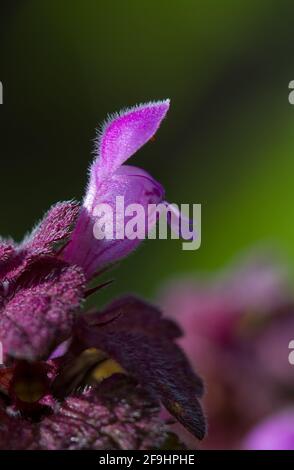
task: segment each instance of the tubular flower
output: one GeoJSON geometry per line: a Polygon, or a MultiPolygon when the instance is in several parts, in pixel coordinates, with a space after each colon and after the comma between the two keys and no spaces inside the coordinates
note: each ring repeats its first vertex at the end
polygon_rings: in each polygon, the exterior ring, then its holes
{"type": "Polygon", "coordinates": [[[153,137],[169,108],[169,100],[137,106],[122,112],[110,118],[105,124],[96,142],[96,157],[90,168],[89,181],[81,212],[70,242],[65,252],[64,258],[82,267],[88,278],[106,265],[114,262],[126,256],[138,246],[140,239],[131,240],[123,236],[119,239],[118,234],[128,221],[123,219],[116,222],[112,239],[94,240],[93,230],[97,217],[95,217],[95,208],[100,204],[109,204],[114,210],[117,196],[123,197],[125,205],[139,204],[144,208],[146,213],[148,204],[157,204],[163,202],[164,190],[161,184],[156,181],[145,171],[133,166],[123,165],[125,161],[149,140],[153,137]]]}
{"type": "Polygon", "coordinates": [[[88,282],[94,279],[97,271],[130,253],[138,244],[139,240],[96,240],[93,234],[95,219],[95,206],[102,201],[112,205],[116,196],[124,196],[128,203],[139,203],[145,206],[150,202],[163,201],[163,188],[152,177],[142,170],[120,165],[155,134],[169,106],[168,100],[139,106],[115,116],[106,124],[97,143],[98,156],[90,168],[90,180],[82,206],[75,202],[61,202],[52,207],[31,234],[20,244],[0,239],[0,339],[3,347],[4,365],[0,369],[0,449],[149,449],[164,447],[168,434],[168,427],[161,417],[161,405],[165,406],[173,416],[201,440],[205,433],[205,421],[199,400],[203,393],[203,382],[192,370],[184,354],[175,341],[182,333],[174,321],[163,319],[157,308],[135,297],[126,297],[115,301],[105,309],[82,313],[84,300],[89,293],[88,282]]]}

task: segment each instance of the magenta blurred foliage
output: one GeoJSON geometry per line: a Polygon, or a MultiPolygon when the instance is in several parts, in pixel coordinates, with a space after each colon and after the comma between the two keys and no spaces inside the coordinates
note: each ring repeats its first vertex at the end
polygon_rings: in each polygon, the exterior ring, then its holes
{"type": "MultiPolygon", "coordinates": [[[[289,342],[294,339],[294,292],[290,279],[289,270],[285,263],[264,252],[251,254],[235,266],[216,276],[203,279],[202,276],[174,281],[166,287],[161,295],[161,301],[165,315],[178,321],[184,332],[184,337],[178,341],[188,355],[193,366],[202,376],[206,384],[206,393],[204,405],[208,420],[208,436],[201,444],[201,448],[214,449],[230,449],[253,448],[254,444],[268,448],[266,441],[274,447],[275,435],[280,426],[281,419],[276,426],[267,420],[271,415],[294,405],[294,366],[289,363],[289,342]]],[[[291,439],[287,434],[290,424],[294,430],[294,416],[293,412],[282,416],[288,416],[284,434],[285,438],[284,443],[277,441],[277,447],[294,449],[293,432],[291,439]]],[[[177,431],[191,448],[200,445],[177,425],[177,431]]]]}

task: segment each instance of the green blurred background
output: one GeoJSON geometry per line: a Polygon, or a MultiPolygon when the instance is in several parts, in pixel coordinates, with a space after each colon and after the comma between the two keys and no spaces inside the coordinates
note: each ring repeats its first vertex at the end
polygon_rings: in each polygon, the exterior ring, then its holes
{"type": "Polygon", "coordinates": [[[172,101],[171,110],[155,141],[147,145],[130,162],[144,168],[166,186],[168,200],[172,202],[202,204],[202,245],[199,251],[182,252],[180,241],[146,241],[137,253],[120,264],[113,274],[116,281],[100,299],[108,298],[129,290],[152,297],[164,281],[178,274],[200,270],[209,271],[222,266],[238,253],[257,244],[272,243],[281,247],[292,262],[294,257],[294,222],[291,217],[294,198],[294,107],[288,103],[288,84],[294,77],[294,1],[250,0],[127,0],[123,1],[65,0],[10,0],[0,2],[0,77],[4,90],[4,104],[0,106],[0,141],[1,163],[0,206],[2,235],[20,239],[51,204],[58,200],[82,197],[96,129],[109,112],[144,101],[169,97],[172,101]]]}

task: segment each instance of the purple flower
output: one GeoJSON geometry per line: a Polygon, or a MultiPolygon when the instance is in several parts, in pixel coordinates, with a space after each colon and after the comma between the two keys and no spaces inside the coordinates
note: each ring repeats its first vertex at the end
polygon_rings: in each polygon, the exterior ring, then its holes
{"type": "Polygon", "coordinates": [[[294,450],[294,409],[290,408],[282,411],[274,415],[269,417],[260,423],[249,433],[244,442],[244,448],[248,450],[294,450]]]}
{"type": "Polygon", "coordinates": [[[161,418],[160,409],[161,404],[195,436],[202,440],[205,433],[205,421],[199,400],[203,393],[203,382],[192,370],[184,354],[175,341],[182,334],[175,322],[161,318],[161,312],[155,307],[134,297],[128,297],[115,301],[103,311],[82,312],[83,300],[89,295],[88,280],[93,279],[96,271],[126,255],[137,246],[138,240],[96,240],[93,235],[95,205],[102,200],[112,204],[117,195],[126,197],[127,201],[145,204],[163,200],[163,188],[142,170],[120,165],[133,153],[154,135],[168,108],[168,101],[136,107],[114,117],[104,128],[98,144],[99,156],[91,166],[89,186],[82,207],[74,202],[61,202],[52,207],[32,233],[19,246],[12,241],[0,240],[0,338],[2,342],[5,366],[0,369],[0,449],[150,449],[163,446],[168,435],[168,428],[161,418]]]}
{"type": "MultiPolygon", "coordinates": [[[[266,416],[290,403],[294,388],[293,366],[288,361],[288,345],[294,334],[294,305],[286,270],[283,264],[273,263],[269,255],[255,255],[216,278],[204,280],[189,279],[172,283],[163,295],[161,303],[165,314],[179,323],[185,333],[178,342],[185,351],[194,367],[203,377],[208,391],[204,402],[209,424],[209,434],[203,444],[203,448],[238,448],[249,429],[266,416]]],[[[185,441],[191,443],[191,436],[185,437],[185,441]]]]}
{"type": "MultiPolygon", "coordinates": [[[[149,140],[153,137],[169,108],[169,100],[137,106],[124,111],[111,117],[105,124],[96,142],[96,158],[90,168],[90,177],[81,212],[70,242],[64,254],[64,258],[75,264],[82,266],[88,278],[106,265],[114,262],[126,256],[137,247],[140,242],[139,239],[130,240],[125,237],[121,240],[94,240],[93,229],[96,220],[95,209],[98,204],[108,204],[114,208],[117,196],[124,197],[125,206],[135,203],[140,204],[147,210],[148,204],[157,204],[163,201],[164,195],[163,187],[146,172],[136,167],[124,165],[122,164],[149,140]]],[[[126,220],[121,220],[119,225],[126,224],[126,220]]],[[[115,226],[114,231],[114,239],[117,231],[115,226]]]]}

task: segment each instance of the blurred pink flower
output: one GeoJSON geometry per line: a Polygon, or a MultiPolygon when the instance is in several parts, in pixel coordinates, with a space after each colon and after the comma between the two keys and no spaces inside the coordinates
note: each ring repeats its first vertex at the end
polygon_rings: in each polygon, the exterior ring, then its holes
{"type": "MultiPolygon", "coordinates": [[[[207,392],[204,404],[208,420],[208,436],[201,447],[206,448],[240,448],[242,439],[251,427],[266,416],[290,402],[290,392],[294,392],[294,371],[288,360],[290,339],[294,339],[294,308],[293,299],[291,295],[287,269],[282,264],[269,262],[270,257],[257,255],[250,258],[215,279],[199,280],[188,279],[173,283],[164,291],[161,302],[165,315],[177,320],[184,332],[184,336],[178,342],[188,355],[193,366],[204,378],[207,392]]],[[[187,442],[189,446],[194,446],[195,442],[188,438],[187,442]]]]}
{"type": "Polygon", "coordinates": [[[294,450],[294,408],[287,409],[266,419],[257,425],[248,435],[244,442],[244,448],[248,450],[294,450]]]}

